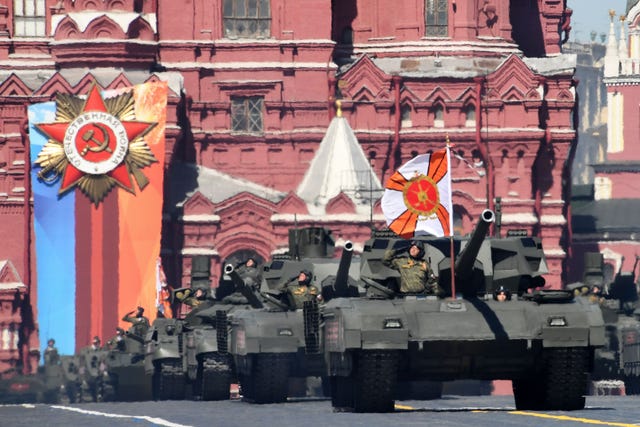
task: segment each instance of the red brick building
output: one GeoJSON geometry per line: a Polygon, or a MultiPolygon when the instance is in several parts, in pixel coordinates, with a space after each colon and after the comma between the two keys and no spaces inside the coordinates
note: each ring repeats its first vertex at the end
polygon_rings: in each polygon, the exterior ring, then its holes
{"type": "Polygon", "coordinates": [[[640,193],[636,178],[640,172],[640,147],[638,143],[638,113],[637,100],[640,93],[640,2],[629,0],[627,4],[626,14],[617,17],[612,13],[604,60],[603,74],[606,93],[606,141],[600,161],[593,162],[594,178],[593,185],[579,188],[573,195],[572,208],[572,257],[575,261],[570,276],[572,280],[579,280],[584,252],[601,252],[604,257],[607,280],[611,280],[617,272],[630,273],[636,266],[636,259],[640,254],[640,226],[637,219],[637,213],[640,209],[640,193]]]}
{"type": "MultiPolygon", "coordinates": [[[[333,230],[337,241],[364,242],[372,226],[384,225],[378,205],[379,185],[401,164],[419,153],[443,147],[447,138],[454,144],[453,183],[454,216],[458,233],[467,233],[484,207],[494,208],[497,196],[502,200],[501,234],[511,229],[524,229],[543,238],[549,263],[548,285],[562,287],[562,267],[566,260],[566,196],[570,178],[570,151],[574,144],[575,56],[560,52],[570,16],[565,0],[475,0],[398,0],[389,12],[389,2],[374,0],[308,0],[304,2],[284,0],[149,0],[4,0],[0,2],[0,229],[0,259],[11,260],[34,305],[37,299],[37,278],[34,274],[26,147],[26,105],[54,99],[57,92],[84,94],[95,79],[105,90],[158,79],[169,81],[170,92],[167,125],[167,172],[162,243],[164,269],[174,287],[189,283],[193,270],[203,269],[216,284],[224,260],[255,254],[264,259],[286,247],[289,227],[321,224],[333,230]],[[320,174],[310,171],[321,145],[350,147],[341,160],[353,159],[351,170],[334,160],[320,174]],[[335,101],[341,99],[343,118],[335,120],[335,101]]],[[[24,319],[23,359],[38,347],[32,320],[24,319]]],[[[8,323],[0,311],[0,327],[8,323]]]]}

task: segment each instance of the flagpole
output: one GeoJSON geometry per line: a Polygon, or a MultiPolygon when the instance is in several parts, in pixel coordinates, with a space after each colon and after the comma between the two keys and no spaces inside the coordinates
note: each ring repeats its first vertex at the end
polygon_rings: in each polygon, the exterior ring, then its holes
{"type": "Polygon", "coordinates": [[[451,295],[452,299],[456,299],[455,282],[455,273],[454,266],[455,268],[454,255],[454,244],[453,237],[454,236],[450,235],[450,248],[451,270],[451,295]]]}
{"type": "MultiPolygon", "coordinates": [[[[454,247],[453,232],[452,224],[449,224],[450,251],[451,269],[451,279],[450,277],[451,285],[451,298],[456,300],[455,275],[455,258],[454,247]]],[[[447,158],[450,159],[450,149],[451,145],[448,133],[446,135],[446,148],[448,152],[447,154],[447,158]]],[[[450,162],[448,166],[450,169],[450,162]]],[[[451,211],[451,216],[453,213],[451,211]]]]}

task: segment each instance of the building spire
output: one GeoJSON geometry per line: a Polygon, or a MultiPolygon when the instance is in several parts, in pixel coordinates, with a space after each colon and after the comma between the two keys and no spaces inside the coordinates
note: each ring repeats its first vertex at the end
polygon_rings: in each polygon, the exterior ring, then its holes
{"type": "Polygon", "coordinates": [[[324,214],[327,203],[342,192],[352,200],[358,212],[368,210],[380,196],[383,190],[382,186],[356,136],[345,117],[342,117],[341,102],[336,102],[337,111],[328,128],[326,133],[317,150],[305,175],[296,192],[298,196],[306,202],[311,214],[324,214]]]}
{"type": "Polygon", "coordinates": [[[614,19],[615,15],[615,10],[611,9],[609,12],[610,20],[609,32],[604,63],[604,77],[615,77],[619,75],[619,55],[618,46],[615,33],[614,19]]]}

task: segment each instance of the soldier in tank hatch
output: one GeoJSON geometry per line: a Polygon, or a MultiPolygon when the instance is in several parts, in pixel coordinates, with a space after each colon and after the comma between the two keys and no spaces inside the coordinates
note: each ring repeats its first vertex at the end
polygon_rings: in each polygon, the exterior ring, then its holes
{"type": "Polygon", "coordinates": [[[150,325],[148,318],[144,316],[144,308],[139,306],[138,305],[137,309],[129,312],[123,316],[122,321],[128,322],[132,324],[131,332],[141,337],[144,337],[150,325]]]}
{"type": "Polygon", "coordinates": [[[101,341],[99,337],[98,336],[94,336],[90,348],[91,350],[96,351],[101,349],[101,341]]]}
{"type": "Polygon", "coordinates": [[[500,302],[510,301],[511,299],[511,293],[509,290],[502,286],[501,286],[493,292],[493,299],[500,302]]]}
{"type": "Polygon", "coordinates": [[[255,290],[260,287],[261,279],[261,270],[259,265],[256,260],[252,256],[243,263],[238,264],[235,269],[240,277],[244,280],[245,284],[255,290]]]}
{"type": "Polygon", "coordinates": [[[126,349],[126,343],[124,337],[125,333],[124,329],[120,328],[121,327],[116,327],[116,336],[107,342],[110,349],[114,349],[120,351],[125,351],[126,349]]]}
{"type": "Polygon", "coordinates": [[[311,284],[313,276],[311,272],[306,270],[301,270],[298,275],[298,276],[292,279],[285,285],[285,289],[290,307],[297,309],[302,309],[305,301],[311,301],[321,298],[317,287],[311,284]]]}
{"type": "Polygon", "coordinates": [[[430,295],[442,296],[444,292],[437,283],[437,279],[429,264],[424,258],[425,253],[424,244],[418,240],[413,240],[408,247],[395,250],[391,249],[387,250],[382,259],[383,264],[400,272],[400,293],[418,294],[423,293],[430,295]]]}

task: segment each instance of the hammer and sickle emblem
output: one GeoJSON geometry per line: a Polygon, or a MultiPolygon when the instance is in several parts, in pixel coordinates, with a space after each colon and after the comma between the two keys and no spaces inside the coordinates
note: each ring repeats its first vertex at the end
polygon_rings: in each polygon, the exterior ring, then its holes
{"type": "Polygon", "coordinates": [[[82,136],[82,140],[86,142],[86,144],[80,154],[85,157],[89,151],[94,152],[99,152],[106,151],[109,153],[113,153],[109,145],[110,140],[108,132],[103,125],[95,122],[94,126],[101,131],[102,135],[102,141],[95,138],[95,131],[92,129],[86,131],[82,136]],[[90,142],[96,145],[89,144],[90,142]]]}

